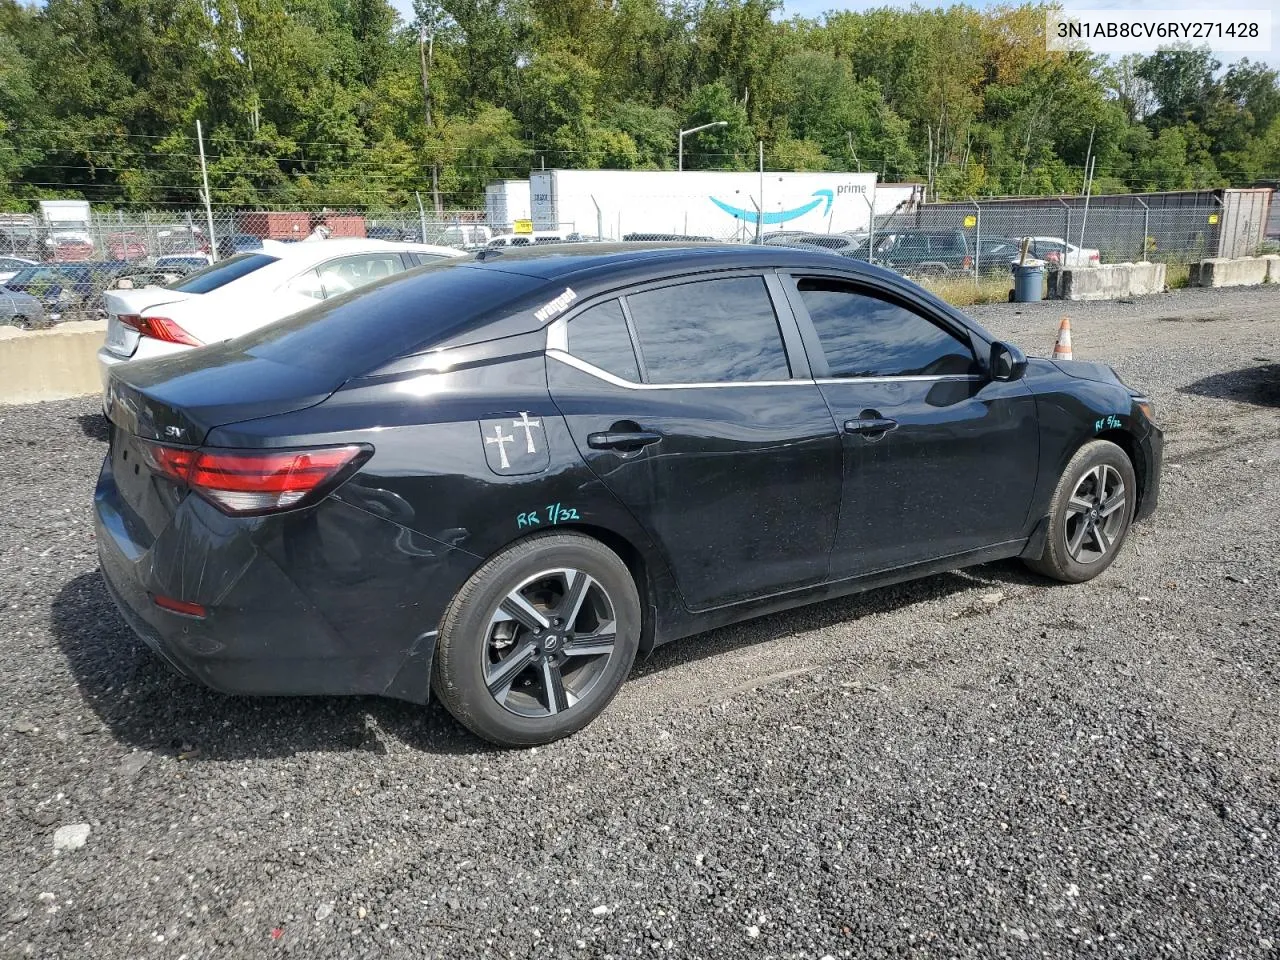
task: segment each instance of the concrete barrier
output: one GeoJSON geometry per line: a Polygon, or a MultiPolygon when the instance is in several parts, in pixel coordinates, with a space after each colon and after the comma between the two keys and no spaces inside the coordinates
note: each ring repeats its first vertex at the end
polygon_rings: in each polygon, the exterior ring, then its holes
{"type": "Polygon", "coordinates": [[[1162,263],[1139,262],[1083,267],[1064,267],[1059,272],[1051,295],[1058,299],[1078,301],[1128,298],[1163,292],[1166,280],[1166,266],[1162,263]]]}
{"type": "Polygon", "coordinates": [[[1209,258],[1192,265],[1189,272],[1189,285],[1203,287],[1223,287],[1256,285],[1280,280],[1280,267],[1275,265],[1280,258],[1274,254],[1260,257],[1226,258],[1209,258]]]}
{"type": "Polygon", "coordinates": [[[105,321],[75,321],[61,324],[48,330],[22,331],[12,327],[0,327],[0,405],[55,400],[96,393],[101,390],[96,355],[104,340],[107,325],[105,321]]]}

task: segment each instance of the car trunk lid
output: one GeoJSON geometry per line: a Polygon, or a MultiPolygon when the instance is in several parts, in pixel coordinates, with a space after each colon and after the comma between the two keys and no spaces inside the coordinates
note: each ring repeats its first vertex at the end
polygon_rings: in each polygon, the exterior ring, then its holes
{"type": "Polygon", "coordinates": [[[111,421],[134,436],[166,443],[198,446],[215,427],[292,412],[321,403],[346,381],[346,375],[302,367],[252,355],[230,342],[170,356],[112,367],[108,380],[106,410],[111,421]]]}
{"type": "Polygon", "coordinates": [[[108,326],[105,348],[112,353],[123,358],[132,357],[136,351],[141,335],[135,328],[121,321],[121,315],[138,315],[145,311],[158,306],[187,301],[198,295],[156,287],[158,288],[126,289],[107,291],[105,301],[108,318],[108,326]]]}

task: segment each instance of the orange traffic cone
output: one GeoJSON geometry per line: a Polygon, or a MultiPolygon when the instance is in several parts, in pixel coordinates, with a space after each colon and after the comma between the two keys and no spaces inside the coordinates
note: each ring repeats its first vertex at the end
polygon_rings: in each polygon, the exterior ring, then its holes
{"type": "Polygon", "coordinates": [[[1052,356],[1052,360],[1073,360],[1073,355],[1069,317],[1063,316],[1060,322],[1052,356]]]}

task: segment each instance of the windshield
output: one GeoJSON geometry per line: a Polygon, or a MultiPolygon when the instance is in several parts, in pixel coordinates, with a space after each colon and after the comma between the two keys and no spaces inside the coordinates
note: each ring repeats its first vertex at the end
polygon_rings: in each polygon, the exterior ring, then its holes
{"type": "Polygon", "coordinates": [[[234,256],[195,272],[168,288],[175,291],[199,294],[208,293],[278,260],[278,258],[262,253],[247,253],[234,256]]]}

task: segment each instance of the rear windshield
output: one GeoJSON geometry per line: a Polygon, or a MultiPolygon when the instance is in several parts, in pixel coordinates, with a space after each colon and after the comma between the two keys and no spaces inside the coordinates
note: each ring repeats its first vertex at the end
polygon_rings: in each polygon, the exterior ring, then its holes
{"type": "Polygon", "coordinates": [[[542,278],[459,265],[451,258],[334,298],[233,341],[250,355],[330,375],[358,376],[393,360],[429,346],[458,331],[501,315],[547,283],[542,278]]]}
{"type": "Polygon", "coordinates": [[[200,294],[207,293],[257,270],[271,263],[276,262],[278,258],[262,253],[247,253],[234,256],[211,265],[190,275],[169,288],[181,292],[200,294]]]}

